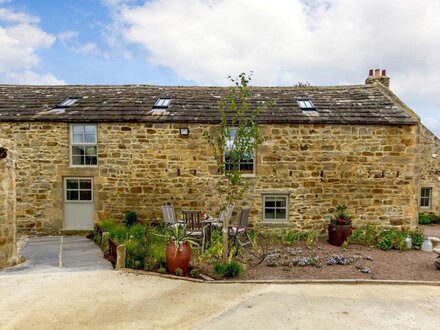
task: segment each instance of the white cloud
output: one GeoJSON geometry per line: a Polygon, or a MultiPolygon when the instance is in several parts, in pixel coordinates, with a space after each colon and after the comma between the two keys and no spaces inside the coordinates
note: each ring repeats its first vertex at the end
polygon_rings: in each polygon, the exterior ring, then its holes
{"type": "MultiPolygon", "coordinates": [[[[40,59],[37,53],[38,49],[51,47],[55,41],[55,37],[44,31],[37,25],[39,18],[30,15],[24,12],[19,12],[4,8],[0,8],[0,43],[1,47],[0,56],[0,73],[3,74],[3,82],[13,83],[34,84],[40,82],[45,84],[64,83],[57,79],[50,73],[41,75],[31,71],[38,68],[40,59]]],[[[0,1],[1,5],[5,1],[0,1]]]]}
{"type": "MultiPolygon", "coordinates": [[[[402,99],[412,101],[424,98],[430,108],[440,108],[440,32],[440,0],[423,0],[416,3],[412,0],[198,0],[159,0],[145,1],[143,6],[127,3],[118,6],[117,1],[108,0],[117,7],[114,33],[122,35],[125,41],[139,46],[144,49],[146,58],[152,63],[169,68],[182,78],[202,84],[228,84],[227,75],[254,70],[254,83],[262,85],[292,85],[298,82],[309,82],[315,85],[350,83],[363,83],[370,68],[386,68],[391,78],[391,87],[402,99]]],[[[437,114],[431,112],[431,117],[438,118],[437,114]]]]}
{"type": "Polygon", "coordinates": [[[41,75],[31,71],[26,70],[21,72],[13,72],[6,74],[6,80],[10,83],[28,85],[63,85],[66,83],[62,80],[58,79],[50,73],[41,75]]]}
{"type": "Polygon", "coordinates": [[[367,1],[351,0],[304,1],[296,0],[189,0],[156,0],[147,2],[142,6],[121,6],[119,19],[125,26],[123,34],[127,41],[140,45],[147,51],[150,62],[172,68],[180,77],[206,84],[224,83],[227,75],[252,70],[256,73],[256,82],[263,84],[292,84],[298,81],[309,81],[313,83],[338,83],[342,81],[358,81],[366,75],[368,68],[378,66],[388,68],[390,72],[411,70],[416,72],[414,65],[425,69],[434,65],[440,70],[440,42],[440,19],[440,0],[424,0],[415,6],[413,0],[371,0],[367,1]]]}
{"type": "Polygon", "coordinates": [[[39,23],[39,18],[34,16],[28,15],[27,13],[21,12],[15,12],[11,10],[3,8],[0,8],[0,20],[9,22],[24,23],[28,23],[30,24],[35,23],[39,23]]]}
{"type": "Polygon", "coordinates": [[[90,55],[99,55],[102,53],[96,44],[92,42],[82,43],[79,40],[79,33],[76,31],[67,30],[57,35],[59,41],[67,48],[71,51],[77,54],[90,55]]]}

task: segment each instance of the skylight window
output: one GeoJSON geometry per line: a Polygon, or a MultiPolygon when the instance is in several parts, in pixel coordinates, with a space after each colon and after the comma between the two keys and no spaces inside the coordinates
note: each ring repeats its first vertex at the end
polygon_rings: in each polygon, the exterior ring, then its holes
{"type": "Polygon", "coordinates": [[[77,102],[80,98],[81,97],[69,97],[55,107],[58,108],[67,108],[71,106],[77,102]]]}
{"type": "Polygon", "coordinates": [[[153,107],[153,109],[163,108],[162,109],[168,108],[169,105],[171,101],[171,98],[158,98],[153,107]]]}
{"type": "Polygon", "coordinates": [[[308,110],[311,111],[315,110],[316,112],[316,109],[311,100],[309,99],[299,99],[301,100],[297,100],[297,102],[301,110],[306,111],[308,110]]]}

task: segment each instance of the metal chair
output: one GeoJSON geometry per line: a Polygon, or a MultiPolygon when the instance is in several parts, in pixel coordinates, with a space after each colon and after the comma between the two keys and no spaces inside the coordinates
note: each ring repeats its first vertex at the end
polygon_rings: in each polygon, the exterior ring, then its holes
{"type": "Polygon", "coordinates": [[[244,236],[250,243],[251,240],[247,232],[247,228],[249,220],[250,209],[249,208],[245,208],[240,210],[240,212],[238,216],[238,221],[237,226],[229,226],[228,229],[228,235],[237,238],[241,244],[246,244],[240,240],[240,236],[244,236]]]}
{"type": "Polygon", "coordinates": [[[206,234],[207,225],[205,225],[203,221],[201,212],[192,210],[183,210],[183,215],[185,232],[189,235],[194,236],[199,238],[202,246],[201,251],[203,254],[205,246],[206,234]]]}
{"type": "Polygon", "coordinates": [[[173,206],[168,204],[169,205],[164,205],[161,207],[162,209],[164,224],[168,226],[172,226],[178,223],[175,215],[174,207],[173,206]]]}

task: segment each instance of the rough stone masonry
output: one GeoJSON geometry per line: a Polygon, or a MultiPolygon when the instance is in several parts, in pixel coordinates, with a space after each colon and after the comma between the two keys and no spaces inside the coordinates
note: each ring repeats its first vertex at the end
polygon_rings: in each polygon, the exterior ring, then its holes
{"type": "Polygon", "coordinates": [[[12,142],[4,139],[0,139],[0,268],[7,266],[12,262],[16,254],[16,203],[15,170],[15,154],[12,142]]]}

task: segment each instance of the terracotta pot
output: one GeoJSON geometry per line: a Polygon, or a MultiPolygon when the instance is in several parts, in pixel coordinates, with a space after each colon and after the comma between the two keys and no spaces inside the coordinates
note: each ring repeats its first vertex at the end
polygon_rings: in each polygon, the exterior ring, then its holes
{"type": "Polygon", "coordinates": [[[329,244],[331,245],[338,246],[342,246],[342,245],[352,233],[352,225],[337,225],[329,224],[328,227],[329,244]]]}
{"type": "Polygon", "coordinates": [[[181,269],[184,276],[187,273],[189,264],[191,257],[191,245],[187,242],[181,243],[179,251],[176,247],[174,241],[170,241],[166,249],[166,253],[167,271],[170,273],[175,274],[177,268],[181,269]]]}

